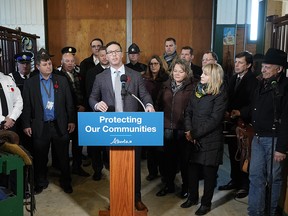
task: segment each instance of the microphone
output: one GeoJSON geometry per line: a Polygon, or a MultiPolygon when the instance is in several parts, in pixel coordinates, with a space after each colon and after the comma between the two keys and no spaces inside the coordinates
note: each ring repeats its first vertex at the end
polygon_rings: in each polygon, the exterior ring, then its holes
{"type": "Polygon", "coordinates": [[[276,96],[279,96],[280,95],[279,91],[278,82],[274,80],[271,82],[272,89],[274,90],[276,96]]]}
{"type": "Polygon", "coordinates": [[[125,95],[126,97],[127,93],[129,94],[139,102],[143,108],[144,112],[145,111],[145,107],[141,100],[135,95],[129,91],[127,90],[126,89],[126,83],[128,79],[127,75],[125,74],[123,74],[120,76],[120,80],[122,84],[122,85],[121,93],[122,97],[123,100],[125,95]]]}
{"type": "Polygon", "coordinates": [[[126,74],[122,74],[120,77],[121,85],[122,88],[121,89],[122,100],[125,98],[123,97],[127,95],[126,87],[127,77],[127,75],[126,74]]]}

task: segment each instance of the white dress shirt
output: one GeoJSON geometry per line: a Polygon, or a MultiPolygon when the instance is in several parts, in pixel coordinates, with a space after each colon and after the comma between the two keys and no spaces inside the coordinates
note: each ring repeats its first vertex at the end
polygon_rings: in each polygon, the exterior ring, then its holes
{"type": "MultiPolygon", "coordinates": [[[[0,74],[0,80],[5,96],[7,101],[8,111],[8,117],[16,121],[21,114],[22,113],[23,105],[23,101],[20,90],[19,89],[11,77],[7,75],[4,75],[1,71],[0,74]]],[[[0,122],[4,121],[5,120],[5,116],[2,115],[2,111],[1,100],[0,102],[0,122]]]]}

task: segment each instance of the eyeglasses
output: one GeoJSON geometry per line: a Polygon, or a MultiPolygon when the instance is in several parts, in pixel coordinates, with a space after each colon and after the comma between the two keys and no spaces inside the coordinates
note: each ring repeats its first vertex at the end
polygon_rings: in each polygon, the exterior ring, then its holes
{"type": "Polygon", "coordinates": [[[109,55],[115,54],[116,55],[120,54],[122,51],[120,50],[115,50],[113,51],[107,51],[106,54],[109,55]]]}
{"type": "Polygon", "coordinates": [[[215,61],[215,59],[202,59],[202,62],[207,61],[215,61]]]}
{"type": "Polygon", "coordinates": [[[100,48],[102,46],[100,45],[93,45],[90,47],[95,48],[100,48]]]}
{"type": "Polygon", "coordinates": [[[152,63],[152,62],[148,65],[152,66],[156,66],[160,64],[157,62],[152,63]]]}

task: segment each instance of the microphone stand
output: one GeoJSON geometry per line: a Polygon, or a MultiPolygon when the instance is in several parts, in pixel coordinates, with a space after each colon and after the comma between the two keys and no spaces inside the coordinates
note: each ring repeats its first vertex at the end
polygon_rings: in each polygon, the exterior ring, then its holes
{"type": "Polygon", "coordinates": [[[273,171],[274,157],[275,141],[277,125],[279,122],[279,120],[277,114],[277,109],[276,98],[279,97],[279,92],[278,94],[276,90],[274,87],[273,98],[273,105],[274,119],[272,127],[272,143],[271,150],[270,173],[270,177],[268,183],[268,195],[267,199],[268,203],[267,210],[267,215],[270,216],[272,212],[271,211],[272,192],[273,180],[273,171]]]}
{"type": "Polygon", "coordinates": [[[144,112],[146,112],[145,109],[145,107],[141,100],[136,96],[132,93],[128,91],[126,91],[140,103],[144,110],[144,112]]]}

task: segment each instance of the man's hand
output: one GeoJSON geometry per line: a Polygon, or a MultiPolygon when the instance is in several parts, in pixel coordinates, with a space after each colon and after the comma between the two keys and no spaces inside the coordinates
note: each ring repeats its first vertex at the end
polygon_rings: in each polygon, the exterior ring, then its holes
{"type": "Polygon", "coordinates": [[[80,112],[84,112],[85,111],[85,107],[81,105],[78,105],[77,107],[77,111],[80,112]]]}
{"type": "Polygon", "coordinates": [[[4,121],[6,121],[4,125],[4,128],[5,130],[11,128],[15,125],[15,121],[12,119],[8,117],[7,118],[6,116],[4,121]]]}
{"type": "Polygon", "coordinates": [[[191,131],[187,131],[186,133],[185,131],[185,136],[188,141],[193,142],[192,136],[190,132],[191,131]]]}
{"type": "Polygon", "coordinates": [[[108,106],[107,105],[104,101],[101,101],[97,104],[96,109],[97,110],[98,110],[102,112],[106,112],[108,110],[108,106]]]}
{"type": "Polygon", "coordinates": [[[153,106],[151,105],[147,105],[145,109],[146,112],[155,112],[155,110],[153,106]]]}
{"type": "Polygon", "coordinates": [[[275,151],[274,156],[274,160],[278,162],[284,161],[283,160],[286,158],[286,154],[285,154],[275,151]]]}
{"type": "Polygon", "coordinates": [[[22,130],[24,131],[24,132],[27,136],[31,137],[32,135],[32,128],[26,128],[22,130]]]}
{"type": "Polygon", "coordinates": [[[233,119],[240,116],[241,115],[239,110],[232,110],[231,113],[230,117],[233,119]]]}
{"type": "Polygon", "coordinates": [[[68,129],[67,129],[69,133],[72,133],[75,129],[75,124],[73,123],[68,123],[68,129]]]}

